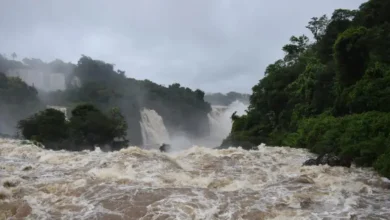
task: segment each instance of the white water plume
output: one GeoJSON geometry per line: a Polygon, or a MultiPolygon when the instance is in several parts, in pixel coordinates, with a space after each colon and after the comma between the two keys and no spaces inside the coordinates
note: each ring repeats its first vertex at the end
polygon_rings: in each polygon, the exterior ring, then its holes
{"type": "Polygon", "coordinates": [[[170,143],[170,137],[168,132],[164,124],[163,119],[155,110],[152,110],[144,108],[141,112],[141,119],[140,123],[141,127],[141,131],[143,140],[143,144],[146,146],[150,146],[155,147],[159,146],[164,143],[170,143]]]}
{"type": "Polygon", "coordinates": [[[210,127],[210,136],[208,139],[209,145],[213,147],[219,146],[224,138],[228,136],[231,130],[232,126],[232,122],[231,117],[234,112],[239,116],[245,114],[248,106],[243,103],[239,101],[234,101],[228,106],[222,106],[212,105],[212,111],[208,115],[210,127]]]}
{"type": "Polygon", "coordinates": [[[225,138],[229,135],[232,125],[231,115],[235,112],[238,116],[244,114],[248,106],[239,101],[234,101],[228,106],[220,106],[212,105],[212,111],[208,114],[210,133],[208,136],[198,139],[193,139],[181,131],[174,131],[170,134],[164,124],[163,119],[155,110],[145,109],[141,110],[141,120],[140,122],[144,148],[155,148],[164,143],[171,145],[171,151],[179,151],[187,149],[193,146],[206,146],[211,148],[219,146],[224,138],[225,138]]]}
{"type": "Polygon", "coordinates": [[[114,152],[91,151],[73,152],[46,150],[22,141],[0,138],[0,219],[20,219],[24,218],[44,220],[55,219],[142,219],[173,219],[182,220],[193,219],[197,220],[206,219],[217,220],[256,219],[390,219],[390,184],[388,180],[380,177],[370,169],[321,166],[302,167],[301,164],[309,157],[313,156],[305,150],[285,147],[273,147],[259,146],[257,151],[247,151],[240,149],[215,150],[202,147],[195,147],[176,153],[161,153],[156,150],[146,150],[135,147],[131,147],[114,152]]]}

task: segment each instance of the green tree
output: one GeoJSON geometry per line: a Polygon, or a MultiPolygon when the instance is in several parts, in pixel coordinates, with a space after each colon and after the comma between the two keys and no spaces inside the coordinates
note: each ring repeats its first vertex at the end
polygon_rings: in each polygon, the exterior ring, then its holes
{"type": "Polygon", "coordinates": [[[119,108],[116,107],[111,109],[110,110],[108,114],[109,119],[111,120],[113,132],[114,137],[124,139],[126,138],[126,132],[128,128],[127,122],[126,121],[124,117],[121,113],[119,108]]]}
{"type": "Polygon", "coordinates": [[[328,27],[329,21],[328,16],[324,15],[320,17],[313,17],[309,23],[306,27],[307,28],[311,31],[314,37],[317,41],[321,39],[321,38],[325,33],[327,25],[328,27]]]}
{"type": "Polygon", "coordinates": [[[307,36],[303,35],[298,37],[294,36],[293,35],[290,39],[290,41],[292,43],[285,45],[282,50],[286,52],[285,61],[296,61],[301,54],[307,49],[309,41],[309,39],[307,36]]]}
{"type": "Polygon", "coordinates": [[[340,34],[334,45],[335,59],[339,69],[338,74],[341,84],[345,86],[349,86],[353,84],[357,81],[363,76],[369,60],[369,49],[367,43],[367,29],[364,27],[360,27],[356,28],[351,28],[340,34]]]}
{"type": "Polygon", "coordinates": [[[45,144],[49,144],[55,142],[60,142],[68,138],[68,126],[66,121],[63,112],[53,109],[47,109],[31,116],[26,119],[19,121],[18,126],[24,138],[37,141],[45,144]]]}
{"type": "Polygon", "coordinates": [[[389,88],[390,64],[390,19],[388,11],[390,6],[389,0],[370,0],[360,6],[359,10],[336,9],[329,21],[325,17],[313,18],[307,27],[313,34],[316,41],[311,43],[303,38],[293,37],[283,49],[286,53],[284,59],[280,59],[266,68],[265,75],[252,89],[249,108],[247,114],[242,116],[234,116],[232,130],[229,136],[223,141],[223,146],[242,146],[247,149],[251,149],[255,145],[266,143],[270,145],[287,145],[295,147],[304,147],[316,153],[333,153],[341,157],[351,159],[359,166],[372,166],[385,176],[390,177],[389,165],[390,139],[388,125],[390,118],[390,92],[389,88]]]}
{"type": "Polygon", "coordinates": [[[12,135],[16,133],[17,129],[17,125],[18,121],[34,113],[42,108],[42,104],[38,97],[38,93],[36,89],[28,85],[19,78],[6,76],[5,74],[0,72],[0,133],[12,135]]]}
{"type": "Polygon", "coordinates": [[[70,119],[70,127],[71,135],[77,145],[84,146],[92,149],[96,145],[100,145],[109,144],[115,137],[112,125],[112,123],[109,118],[105,115],[98,109],[94,106],[90,104],[83,104],[78,106],[72,110],[72,116],[70,119]]]}

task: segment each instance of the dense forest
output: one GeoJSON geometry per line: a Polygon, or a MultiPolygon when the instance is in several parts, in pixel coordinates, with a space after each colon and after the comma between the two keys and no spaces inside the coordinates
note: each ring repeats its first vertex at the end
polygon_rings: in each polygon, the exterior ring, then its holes
{"type": "Polygon", "coordinates": [[[390,177],[390,37],[390,0],[370,0],[360,6],[358,10],[336,9],[329,19],[326,15],[312,18],[306,27],[310,30],[314,38],[313,42],[306,36],[292,36],[289,43],[282,48],[285,53],[285,57],[266,67],[265,76],[252,89],[248,114],[241,116],[232,115],[233,125],[231,133],[221,146],[239,145],[246,148],[263,143],[270,145],[280,145],[307,148],[316,153],[332,153],[353,158],[355,164],[361,166],[372,166],[385,176],[390,177]]]}
{"type": "Polygon", "coordinates": [[[227,106],[236,100],[241,102],[245,104],[249,104],[249,94],[245,94],[234,92],[228,92],[227,94],[217,93],[210,93],[205,95],[205,101],[213,105],[220,105],[227,106]]]}
{"type": "Polygon", "coordinates": [[[43,110],[47,105],[64,106],[68,108],[70,113],[77,106],[84,103],[92,104],[103,112],[107,112],[113,107],[117,107],[123,115],[127,123],[127,139],[134,145],[142,145],[142,138],[140,124],[140,111],[144,108],[153,109],[164,118],[164,123],[171,134],[177,131],[184,132],[192,138],[197,138],[209,134],[209,128],[207,115],[211,110],[210,104],[204,101],[205,92],[198,90],[191,90],[176,83],[166,87],[159,85],[148,80],[138,80],[126,77],[124,71],[114,69],[114,65],[85,56],[81,57],[77,64],[68,63],[58,60],[48,63],[43,62],[38,59],[23,59],[22,62],[0,56],[0,78],[0,121],[7,123],[0,127],[0,133],[11,134],[16,131],[18,121],[34,114],[39,110],[43,110]],[[19,70],[22,69],[35,69],[46,73],[55,72],[65,74],[66,90],[48,91],[42,91],[38,88],[28,85],[16,77],[6,76],[10,70],[19,70]]]}
{"type": "Polygon", "coordinates": [[[128,146],[128,141],[126,138],[127,124],[119,109],[114,107],[105,113],[101,111],[92,104],[80,104],[73,109],[70,119],[66,118],[66,115],[60,110],[49,108],[40,111],[26,118],[19,121],[17,126],[22,136],[27,139],[33,141],[38,145],[43,144],[45,148],[54,149],[76,150],[76,151],[88,149],[93,150],[95,146],[99,146],[106,150],[114,150],[128,146]]]}

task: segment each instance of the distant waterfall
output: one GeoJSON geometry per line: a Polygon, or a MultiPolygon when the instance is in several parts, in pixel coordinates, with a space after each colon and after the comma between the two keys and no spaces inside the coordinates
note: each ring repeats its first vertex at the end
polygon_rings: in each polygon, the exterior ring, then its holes
{"type": "Polygon", "coordinates": [[[66,88],[65,78],[64,74],[60,73],[44,72],[39,70],[33,69],[12,69],[7,72],[7,75],[17,77],[19,77],[30,86],[35,86],[35,87],[45,91],[50,91],[65,90],[66,88]]]}
{"type": "Polygon", "coordinates": [[[141,119],[140,123],[141,127],[141,131],[143,140],[143,145],[147,146],[154,147],[161,145],[163,143],[170,143],[170,137],[168,132],[164,124],[162,117],[154,110],[146,109],[145,108],[140,112],[141,114],[141,119]]]}

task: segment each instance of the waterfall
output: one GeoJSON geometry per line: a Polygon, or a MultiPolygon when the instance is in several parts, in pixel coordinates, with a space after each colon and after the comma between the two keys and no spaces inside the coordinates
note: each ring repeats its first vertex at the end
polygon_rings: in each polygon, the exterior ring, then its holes
{"type": "Polygon", "coordinates": [[[170,144],[173,150],[177,151],[189,148],[194,145],[212,147],[218,147],[222,142],[230,133],[232,126],[231,116],[235,111],[237,115],[243,115],[248,106],[239,101],[236,101],[227,106],[212,105],[212,111],[208,114],[208,118],[210,130],[210,135],[199,139],[192,139],[184,133],[184,134],[179,131],[171,131],[172,133],[168,132],[164,124],[163,118],[154,110],[146,109],[144,108],[141,112],[141,120],[140,122],[144,148],[155,148],[164,143],[170,144]]]}
{"type": "Polygon", "coordinates": [[[144,108],[140,113],[141,113],[141,119],[140,123],[141,127],[141,131],[143,140],[143,145],[147,146],[151,146],[155,147],[160,145],[163,143],[170,143],[170,137],[168,132],[164,124],[162,117],[154,110],[152,110],[144,108]]]}
{"type": "Polygon", "coordinates": [[[213,105],[212,110],[208,115],[210,130],[210,135],[208,139],[208,145],[213,146],[217,146],[221,144],[222,140],[228,136],[230,132],[232,127],[232,123],[231,116],[234,112],[237,112],[236,115],[243,115],[248,106],[243,103],[239,101],[234,101],[228,106],[223,106],[213,105]]]}

